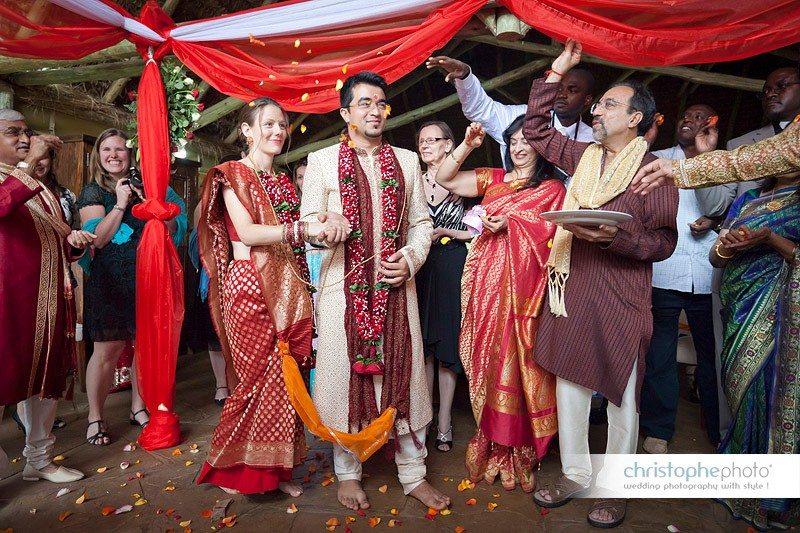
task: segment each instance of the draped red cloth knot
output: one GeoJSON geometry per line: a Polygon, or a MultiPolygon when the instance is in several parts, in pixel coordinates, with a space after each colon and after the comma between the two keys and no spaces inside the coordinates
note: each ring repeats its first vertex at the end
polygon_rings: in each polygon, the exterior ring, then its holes
{"type": "Polygon", "coordinates": [[[166,221],[173,219],[180,214],[180,207],[176,204],[155,199],[148,198],[143,202],[134,206],[132,210],[133,215],[138,218],[145,221],[153,219],[157,220],[166,221]]]}

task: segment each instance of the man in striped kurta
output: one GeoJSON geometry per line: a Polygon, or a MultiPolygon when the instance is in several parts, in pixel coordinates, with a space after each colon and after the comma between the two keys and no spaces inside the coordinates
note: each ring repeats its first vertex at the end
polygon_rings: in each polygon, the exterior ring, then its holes
{"type": "MultiPolygon", "coordinates": [[[[678,197],[675,187],[664,187],[645,197],[632,192],[628,184],[639,167],[653,160],[641,136],[652,126],[656,104],[646,87],[637,82],[627,82],[611,87],[592,108],[594,137],[603,148],[568,139],[550,127],[549,111],[557,94],[557,80],[580,60],[580,44],[569,41],[564,52],[555,60],[548,78],[534,81],[524,128],[525,139],[543,156],[573,176],[565,201],[565,209],[589,207],[628,213],[634,218],[617,226],[607,225],[593,227],[568,224],[563,227],[571,235],[571,252],[567,252],[567,276],[559,288],[553,286],[554,273],[551,268],[551,289],[543,311],[534,354],[539,364],[556,375],[559,439],[563,475],[552,488],[537,491],[535,499],[540,506],[557,508],[590,483],[592,471],[588,443],[589,415],[592,391],[598,391],[609,399],[608,418],[609,425],[606,454],[628,454],[636,452],[638,433],[638,397],[645,369],[644,359],[652,332],[651,295],[652,263],[670,257],[677,243],[676,221],[678,197]],[[580,188],[600,191],[616,179],[619,193],[594,205],[583,205],[580,188]],[[592,150],[603,150],[594,154],[594,167],[584,161],[592,150]],[[630,158],[623,173],[617,164],[624,157],[630,158]],[[636,161],[630,161],[631,146],[637,146],[636,161]]],[[[624,520],[625,500],[598,500],[587,519],[597,527],[614,527],[624,520]]],[[[559,244],[557,233],[550,264],[559,244]]]]}

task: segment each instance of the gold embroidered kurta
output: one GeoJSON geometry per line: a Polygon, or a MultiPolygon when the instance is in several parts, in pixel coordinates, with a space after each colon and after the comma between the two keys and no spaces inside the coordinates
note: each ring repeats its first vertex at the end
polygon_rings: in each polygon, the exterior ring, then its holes
{"type": "Polygon", "coordinates": [[[673,161],[672,166],[676,186],[680,188],[696,188],[735,182],[755,180],[766,176],[783,174],[789,172],[800,170],[800,128],[795,126],[786,129],[782,133],[751,145],[744,145],[730,151],[720,150],[704,153],[689,159],[673,161]]]}
{"type": "MultiPolygon", "coordinates": [[[[350,368],[344,320],[346,310],[344,275],[345,256],[344,244],[323,251],[320,284],[316,310],[318,338],[317,357],[314,387],[314,402],[324,424],[341,431],[354,431],[358,428],[348,428],[350,368]]],[[[399,435],[422,428],[429,423],[432,417],[431,402],[425,379],[424,357],[414,276],[426,259],[430,246],[433,227],[425,199],[420,167],[417,156],[413,152],[395,147],[394,152],[402,170],[405,182],[405,215],[409,227],[405,245],[401,250],[410,266],[411,279],[405,283],[408,319],[412,340],[412,372],[410,382],[410,414],[408,420],[398,420],[396,424],[399,435]]],[[[343,213],[339,186],[339,144],[309,154],[302,195],[301,214],[304,220],[314,220],[315,214],[327,211],[343,213]]],[[[381,228],[379,148],[370,153],[357,149],[357,156],[370,185],[373,210],[373,228],[381,228]]],[[[378,375],[374,379],[377,402],[379,406],[383,379],[378,375]]],[[[380,231],[374,231],[374,250],[380,250],[380,231]]],[[[380,258],[378,254],[373,260],[374,269],[379,267],[380,258]]]]}

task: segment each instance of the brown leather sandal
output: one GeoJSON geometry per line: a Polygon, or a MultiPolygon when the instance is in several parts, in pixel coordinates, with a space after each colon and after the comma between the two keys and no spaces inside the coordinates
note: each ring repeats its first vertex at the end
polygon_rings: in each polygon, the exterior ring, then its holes
{"type": "Polygon", "coordinates": [[[548,485],[543,489],[537,490],[534,494],[534,502],[541,507],[548,508],[554,508],[562,506],[569,502],[576,494],[582,491],[586,488],[578,483],[562,475],[561,477],[556,480],[552,487],[548,485]],[[551,500],[547,500],[541,495],[542,490],[548,490],[551,500]]]}
{"type": "Polygon", "coordinates": [[[627,499],[597,499],[594,503],[586,519],[590,525],[597,528],[607,529],[616,528],[624,521],[626,512],[627,503],[627,499]],[[611,517],[609,520],[605,521],[591,518],[591,514],[595,511],[599,511],[601,510],[606,511],[611,517]]]}

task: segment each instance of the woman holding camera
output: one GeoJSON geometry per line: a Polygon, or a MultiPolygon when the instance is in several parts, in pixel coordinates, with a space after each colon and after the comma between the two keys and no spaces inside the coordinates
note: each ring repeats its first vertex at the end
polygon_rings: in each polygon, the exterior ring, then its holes
{"type": "MultiPolygon", "coordinates": [[[[99,135],[90,155],[91,181],[85,185],[78,200],[82,225],[97,235],[85,287],[85,330],[94,344],[94,350],[87,367],[86,382],[89,405],[87,440],[90,444],[101,446],[111,444],[103,414],[105,400],[112,385],[115,366],[128,341],[133,341],[135,333],[135,294],[136,252],[146,222],[133,216],[132,207],[143,200],[144,195],[138,173],[131,165],[131,152],[127,145],[127,135],[119,129],[107,129],[99,135]]],[[[129,420],[132,425],[145,426],[149,421],[149,415],[139,394],[134,360],[131,371],[132,394],[129,420]]],[[[187,226],[186,208],[179,196],[170,190],[167,199],[180,205],[181,215],[165,223],[176,241],[181,242],[187,226]]]]}

